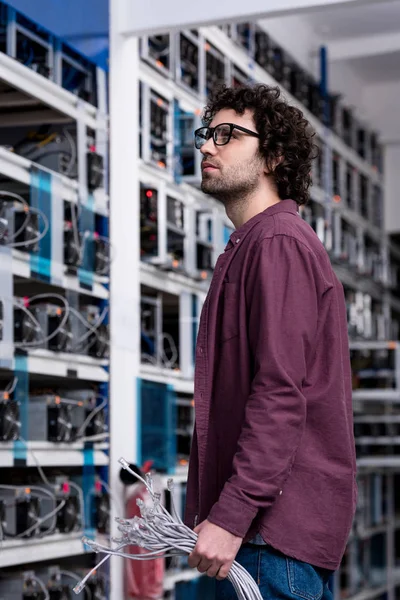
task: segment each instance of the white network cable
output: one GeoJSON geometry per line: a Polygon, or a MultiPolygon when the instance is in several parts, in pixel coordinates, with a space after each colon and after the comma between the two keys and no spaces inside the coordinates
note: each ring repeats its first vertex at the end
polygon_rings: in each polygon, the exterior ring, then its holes
{"type": "MultiPolygon", "coordinates": [[[[74,589],[75,594],[79,594],[84,588],[88,579],[110,556],[114,555],[136,560],[146,560],[171,556],[185,556],[191,553],[197,542],[197,534],[185,525],[177,513],[171,493],[172,516],[161,503],[161,495],[154,492],[151,474],[146,474],[146,481],[131,470],[126,459],[120,458],[119,462],[123,468],[145,485],[151,497],[153,505],[148,508],[142,500],[137,501],[142,516],[131,519],[116,518],[123,536],[112,540],[118,545],[114,548],[101,545],[85,537],[82,541],[96,552],[104,552],[106,555],[95,568],[90,571],[74,589]],[[132,554],[123,552],[122,547],[136,545],[144,548],[149,552],[144,554],[132,554]]],[[[257,584],[247,571],[235,560],[228,575],[228,580],[232,583],[239,600],[263,600],[257,584]]],[[[167,489],[171,492],[173,488],[173,480],[169,479],[167,489]]]]}

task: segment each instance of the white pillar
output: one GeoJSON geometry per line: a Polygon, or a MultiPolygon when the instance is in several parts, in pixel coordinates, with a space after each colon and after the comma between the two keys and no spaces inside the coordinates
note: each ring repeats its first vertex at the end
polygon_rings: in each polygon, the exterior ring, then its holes
{"type": "MultiPolygon", "coordinates": [[[[120,21],[125,2],[121,0],[111,0],[110,7],[110,235],[114,259],[111,265],[110,321],[111,330],[110,425],[110,484],[115,494],[122,498],[124,491],[119,479],[120,466],[117,461],[121,455],[127,460],[135,462],[137,458],[137,400],[136,393],[139,364],[140,338],[139,315],[140,311],[139,246],[139,186],[138,157],[138,73],[139,63],[137,38],[126,39],[119,34],[117,25],[120,21]]],[[[111,600],[123,600],[123,558],[113,557],[111,561],[111,600]]],[[[112,526],[112,535],[119,536],[114,520],[112,526]]],[[[112,518],[116,516],[114,507],[112,518]]]]}

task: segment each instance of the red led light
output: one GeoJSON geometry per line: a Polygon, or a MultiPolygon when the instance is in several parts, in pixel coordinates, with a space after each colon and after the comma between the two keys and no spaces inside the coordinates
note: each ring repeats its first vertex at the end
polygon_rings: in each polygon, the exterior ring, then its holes
{"type": "Polygon", "coordinates": [[[146,196],[147,198],[151,198],[153,195],[153,191],[151,190],[147,190],[146,192],[146,196]]]}
{"type": "Polygon", "coordinates": [[[70,487],[69,482],[65,481],[62,485],[62,492],[66,494],[69,494],[70,492],[70,487]]]}
{"type": "Polygon", "coordinates": [[[96,481],[95,484],[95,490],[97,493],[101,493],[102,487],[102,485],[100,481],[96,481]]]}

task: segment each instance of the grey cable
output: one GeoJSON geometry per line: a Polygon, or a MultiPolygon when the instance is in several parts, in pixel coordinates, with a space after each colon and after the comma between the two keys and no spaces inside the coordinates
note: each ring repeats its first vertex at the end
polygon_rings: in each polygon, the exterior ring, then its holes
{"type": "MultiPolygon", "coordinates": [[[[106,546],[86,538],[82,540],[96,552],[104,552],[106,555],[102,560],[74,589],[75,594],[80,594],[91,574],[112,555],[116,555],[135,560],[147,560],[161,557],[174,556],[188,556],[193,550],[197,541],[197,534],[185,525],[177,514],[172,494],[171,495],[173,517],[161,503],[161,495],[154,492],[152,477],[148,473],[145,480],[129,468],[129,463],[124,459],[120,457],[119,462],[124,469],[144,484],[151,497],[152,505],[147,507],[142,499],[137,501],[142,516],[131,519],[116,518],[118,529],[122,534],[121,538],[111,540],[118,545],[114,548],[106,546]],[[143,554],[130,554],[121,551],[122,547],[133,545],[145,548],[149,553],[143,554]]],[[[262,600],[259,589],[255,581],[246,570],[238,563],[234,561],[228,575],[228,580],[232,583],[239,600],[262,600]]],[[[173,482],[171,478],[168,482],[168,489],[171,493],[173,489],[173,482]]]]}

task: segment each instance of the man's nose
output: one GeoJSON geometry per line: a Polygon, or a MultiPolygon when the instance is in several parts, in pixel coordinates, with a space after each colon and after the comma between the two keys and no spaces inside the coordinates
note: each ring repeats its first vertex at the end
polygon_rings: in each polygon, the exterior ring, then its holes
{"type": "Polygon", "coordinates": [[[217,149],[216,145],[215,145],[212,137],[206,141],[201,147],[200,150],[203,155],[214,155],[217,153],[217,149]]]}

